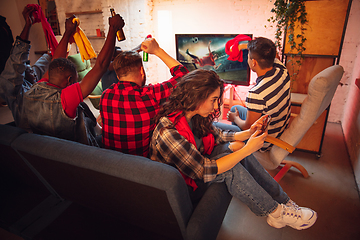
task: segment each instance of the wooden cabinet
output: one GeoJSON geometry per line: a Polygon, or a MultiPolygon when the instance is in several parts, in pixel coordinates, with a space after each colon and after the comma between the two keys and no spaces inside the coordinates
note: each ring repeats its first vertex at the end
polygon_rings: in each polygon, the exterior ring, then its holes
{"type": "MultiPolygon", "coordinates": [[[[316,153],[316,154],[320,154],[325,130],[326,123],[328,115],[329,106],[319,117],[313,124],[296,147],[297,150],[299,150],[316,153]]],[[[291,97],[292,99],[290,124],[295,117],[299,114],[302,103],[307,95],[308,94],[302,94],[292,93],[291,97]]]]}
{"type": "MultiPolygon", "coordinates": [[[[309,83],[314,76],[326,68],[339,63],[340,55],[344,38],[347,20],[351,2],[347,0],[317,1],[309,1],[305,2],[308,20],[306,27],[305,36],[307,40],[305,44],[306,49],[303,55],[303,60],[301,66],[293,66],[290,60],[299,60],[299,57],[292,58],[289,44],[287,42],[287,35],[284,40],[284,57],[291,79],[291,89],[292,93],[308,94],[307,93],[309,83]]],[[[297,147],[297,149],[316,153],[320,156],[322,143],[328,117],[329,108],[327,108],[306,134],[297,147]]],[[[295,103],[292,100],[292,116],[299,112],[302,103],[295,103]]],[[[295,36],[300,31],[295,30],[295,36]]]]}

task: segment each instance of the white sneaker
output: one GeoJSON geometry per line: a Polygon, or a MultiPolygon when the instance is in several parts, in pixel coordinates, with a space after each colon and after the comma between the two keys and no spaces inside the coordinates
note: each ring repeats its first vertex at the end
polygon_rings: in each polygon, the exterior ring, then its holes
{"type": "Polygon", "coordinates": [[[300,209],[300,208],[295,202],[290,199],[289,200],[286,204],[286,206],[295,208],[296,209],[300,209]]]}
{"type": "Polygon", "coordinates": [[[306,229],[312,226],[315,222],[317,218],[317,213],[311,209],[303,207],[298,207],[296,204],[291,206],[287,206],[283,204],[281,204],[282,209],[281,210],[280,216],[276,218],[269,214],[267,220],[268,224],[273,227],[277,228],[281,228],[286,226],[287,225],[295,229],[300,230],[306,229]]]}

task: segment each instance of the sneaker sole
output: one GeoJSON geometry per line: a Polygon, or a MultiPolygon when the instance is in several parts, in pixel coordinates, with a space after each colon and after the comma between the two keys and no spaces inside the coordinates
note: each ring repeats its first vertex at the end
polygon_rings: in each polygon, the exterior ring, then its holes
{"type": "Polygon", "coordinates": [[[285,227],[287,225],[285,224],[279,224],[275,222],[273,222],[271,218],[268,217],[267,219],[267,223],[271,226],[278,229],[281,228],[285,227]]]}
{"type": "Polygon", "coordinates": [[[308,221],[308,222],[303,224],[300,226],[292,226],[291,224],[287,225],[295,229],[299,230],[303,230],[309,228],[316,222],[317,218],[317,213],[315,212],[314,211],[312,216],[308,221]]]}
{"type": "Polygon", "coordinates": [[[307,223],[305,223],[300,226],[294,226],[290,224],[283,223],[283,224],[272,221],[272,218],[267,217],[267,223],[271,226],[278,229],[281,228],[286,227],[284,226],[289,226],[297,230],[303,230],[309,228],[316,222],[317,218],[317,213],[315,212],[313,212],[313,216],[309,219],[307,223]]]}

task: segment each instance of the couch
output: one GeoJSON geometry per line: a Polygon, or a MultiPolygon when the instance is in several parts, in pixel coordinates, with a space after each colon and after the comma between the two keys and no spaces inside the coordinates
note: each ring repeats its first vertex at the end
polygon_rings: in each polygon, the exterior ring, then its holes
{"type": "Polygon", "coordinates": [[[196,207],[192,205],[185,182],[178,171],[171,166],[153,161],[147,158],[89,146],[57,138],[29,133],[11,125],[0,125],[0,227],[27,239],[171,239],[208,240],[216,238],[229,204],[232,198],[224,183],[211,184],[196,207]]]}

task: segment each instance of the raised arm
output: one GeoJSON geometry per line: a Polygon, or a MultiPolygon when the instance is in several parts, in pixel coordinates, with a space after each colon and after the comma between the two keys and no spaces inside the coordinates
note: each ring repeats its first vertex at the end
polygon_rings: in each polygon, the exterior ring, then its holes
{"type": "Polygon", "coordinates": [[[141,45],[141,50],[142,50],[150,54],[156,55],[158,57],[166,64],[169,69],[173,68],[173,67],[182,64],[175,59],[166,53],[163,49],[159,47],[159,45],[155,39],[153,38],[147,38],[141,45]]]}
{"type": "Polygon", "coordinates": [[[19,37],[23,40],[24,40],[28,41],[29,37],[30,29],[32,25],[32,19],[31,21],[32,12],[35,10],[34,7],[30,6],[31,7],[25,7],[22,13],[23,16],[25,21],[25,25],[19,37]]]}
{"type": "Polygon", "coordinates": [[[74,15],[69,18],[66,19],[65,26],[65,31],[53,55],[53,59],[60,58],[66,58],[67,56],[67,50],[70,39],[76,30],[77,25],[76,21],[74,24],[73,22],[73,18],[75,18],[75,15],[74,15]]]}
{"type": "MultiPolygon", "coordinates": [[[[55,51],[54,52],[52,59],[61,58],[66,58],[67,56],[67,49],[70,39],[75,31],[76,31],[77,23],[73,23],[72,20],[72,19],[76,17],[74,15],[69,18],[66,19],[65,26],[65,31],[55,51]]],[[[48,71],[46,71],[46,72],[43,76],[43,78],[48,78],[48,71]]]]}
{"type": "Polygon", "coordinates": [[[114,52],[116,36],[116,32],[124,26],[124,21],[118,14],[113,17],[109,17],[109,29],[107,37],[105,42],[97,58],[95,65],[83,79],[80,83],[82,93],[84,99],[92,92],[103,75],[107,70],[114,52]]]}

